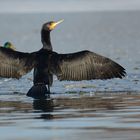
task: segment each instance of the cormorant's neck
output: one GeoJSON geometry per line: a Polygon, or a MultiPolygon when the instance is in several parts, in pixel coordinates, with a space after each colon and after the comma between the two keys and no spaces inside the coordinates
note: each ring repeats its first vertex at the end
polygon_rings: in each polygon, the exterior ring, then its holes
{"type": "Polygon", "coordinates": [[[41,34],[41,39],[43,46],[43,48],[48,50],[52,50],[51,40],[50,35],[50,31],[47,31],[42,29],[41,34]]]}

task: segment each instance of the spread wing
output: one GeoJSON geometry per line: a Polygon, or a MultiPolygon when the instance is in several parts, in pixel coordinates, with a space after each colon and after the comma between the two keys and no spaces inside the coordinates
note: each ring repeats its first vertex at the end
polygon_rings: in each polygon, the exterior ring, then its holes
{"type": "Polygon", "coordinates": [[[99,79],[103,79],[118,78],[122,78],[126,73],[124,68],[115,62],[110,59],[97,54],[89,51],[82,51],[80,52],[68,54],[55,54],[55,59],[52,59],[56,62],[51,62],[55,64],[55,69],[51,70],[55,73],[59,80],[70,80],[77,81],[82,80],[99,79]]]}
{"type": "Polygon", "coordinates": [[[29,72],[34,66],[36,62],[35,61],[35,57],[34,53],[24,53],[12,50],[13,49],[9,49],[1,47],[0,48],[0,77],[13,78],[19,78],[23,75],[29,72]]]}

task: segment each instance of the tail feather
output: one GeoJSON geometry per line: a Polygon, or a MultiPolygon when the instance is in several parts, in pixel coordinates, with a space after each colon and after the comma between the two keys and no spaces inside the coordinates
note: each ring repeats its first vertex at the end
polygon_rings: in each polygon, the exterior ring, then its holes
{"type": "Polygon", "coordinates": [[[47,98],[47,94],[49,94],[47,89],[46,85],[42,84],[43,85],[36,85],[32,86],[30,90],[28,91],[27,96],[31,97],[35,99],[46,99],[47,98]]]}

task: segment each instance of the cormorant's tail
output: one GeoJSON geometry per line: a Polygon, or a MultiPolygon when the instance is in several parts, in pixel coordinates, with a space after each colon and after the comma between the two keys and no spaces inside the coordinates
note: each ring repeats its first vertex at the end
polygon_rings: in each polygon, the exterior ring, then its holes
{"type": "Polygon", "coordinates": [[[49,94],[47,89],[46,85],[42,84],[40,84],[32,86],[30,90],[28,91],[27,96],[31,97],[35,99],[43,99],[47,98],[47,94],[49,94]]]}

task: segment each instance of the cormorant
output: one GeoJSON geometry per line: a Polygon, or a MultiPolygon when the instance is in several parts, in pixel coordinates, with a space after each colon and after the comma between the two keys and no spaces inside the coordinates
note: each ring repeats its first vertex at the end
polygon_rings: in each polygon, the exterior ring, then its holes
{"type": "Polygon", "coordinates": [[[14,50],[16,50],[16,49],[12,43],[11,42],[7,42],[3,44],[5,45],[0,47],[2,47],[14,50]]]}
{"type": "Polygon", "coordinates": [[[120,78],[124,77],[126,73],[124,68],[122,66],[110,59],[95,53],[87,50],[81,51],[74,53],[64,54],[60,54],[52,50],[52,46],[50,37],[50,33],[58,24],[62,22],[62,20],[57,22],[51,21],[44,24],[43,24],[41,32],[41,39],[43,46],[39,51],[34,52],[30,53],[26,53],[12,50],[1,47],[0,50],[0,76],[3,77],[12,78],[10,77],[19,79],[22,76],[34,69],[33,80],[34,86],[28,91],[27,96],[29,96],[35,98],[40,98],[45,97],[45,94],[49,94],[50,93],[49,89],[52,84],[53,80],[53,79],[52,75],[56,75],[59,80],[69,80],[78,81],[82,80],[101,79],[120,78]],[[47,84],[48,88],[46,86],[47,84]]]}

